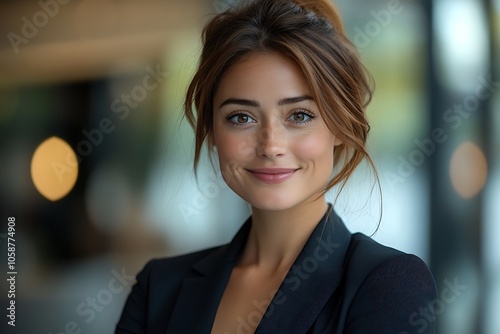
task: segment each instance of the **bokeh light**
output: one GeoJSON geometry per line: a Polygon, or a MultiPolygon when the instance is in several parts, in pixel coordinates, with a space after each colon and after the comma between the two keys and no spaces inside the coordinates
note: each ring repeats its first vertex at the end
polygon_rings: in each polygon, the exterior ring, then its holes
{"type": "Polygon", "coordinates": [[[489,53],[488,48],[488,31],[486,15],[479,1],[469,0],[438,0],[434,1],[436,34],[437,40],[436,46],[439,65],[439,77],[444,85],[455,90],[460,90],[464,92],[470,92],[474,87],[476,79],[480,73],[486,73],[489,53]]]}
{"type": "Polygon", "coordinates": [[[33,154],[31,165],[31,174],[33,182],[37,190],[46,198],[52,201],[56,201],[66,196],[73,188],[76,182],[78,175],[78,164],[76,155],[70,145],[63,140],[57,137],[51,137],[40,144],[33,154]]]}
{"type": "Polygon", "coordinates": [[[462,144],[455,150],[450,163],[450,175],[453,187],[460,196],[467,199],[474,197],[482,190],[486,182],[488,173],[488,165],[483,151],[476,145],[468,141],[462,144]]]}

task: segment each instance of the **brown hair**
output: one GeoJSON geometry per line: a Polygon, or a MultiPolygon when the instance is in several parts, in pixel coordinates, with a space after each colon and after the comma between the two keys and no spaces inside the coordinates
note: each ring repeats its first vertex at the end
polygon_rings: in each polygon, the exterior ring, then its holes
{"type": "Polygon", "coordinates": [[[257,0],[238,8],[232,8],[213,17],[205,26],[202,33],[203,47],[199,65],[187,91],[184,105],[186,118],[195,130],[196,137],[194,165],[196,171],[203,143],[207,140],[209,145],[213,147],[213,100],[220,81],[225,72],[230,66],[251,53],[260,52],[277,52],[294,60],[301,68],[309,84],[313,97],[328,128],[343,144],[334,149],[334,159],[339,170],[326,187],[325,192],[339,183],[343,189],[348,179],[362,160],[366,159],[378,178],[373,162],[366,148],[367,135],[370,129],[365,113],[365,108],[371,99],[372,93],[370,77],[361,62],[357,50],[345,35],[342,23],[338,12],[332,4],[324,0],[257,0]]]}

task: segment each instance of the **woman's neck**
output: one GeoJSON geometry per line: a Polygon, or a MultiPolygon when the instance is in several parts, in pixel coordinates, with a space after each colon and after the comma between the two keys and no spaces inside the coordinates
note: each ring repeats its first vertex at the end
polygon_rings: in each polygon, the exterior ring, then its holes
{"type": "Polygon", "coordinates": [[[270,273],[289,269],[302,249],[312,232],[326,212],[328,205],[323,195],[322,197],[312,202],[306,202],[284,211],[263,211],[252,207],[252,226],[248,237],[247,242],[237,266],[258,268],[270,273]]]}

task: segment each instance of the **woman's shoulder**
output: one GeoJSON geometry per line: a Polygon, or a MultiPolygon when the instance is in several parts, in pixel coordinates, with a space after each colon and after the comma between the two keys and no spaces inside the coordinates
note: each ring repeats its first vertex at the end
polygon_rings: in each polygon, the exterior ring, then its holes
{"type": "Polygon", "coordinates": [[[408,268],[415,271],[415,273],[421,272],[426,275],[432,275],[427,265],[422,259],[415,255],[405,253],[401,251],[384,245],[361,233],[353,233],[350,244],[347,252],[346,259],[348,267],[352,271],[364,272],[367,276],[376,270],[380,270],[392,266],[397,266],[403,268],[408,268]]]}
{"type": "MultiPolygon", "coordinates": [[[[350,302],[349,315],[346,322],[346,328],[368,328],[372,326],[390,329],[394,332],[409,331],[414,332],[416,312],[429,306],[437,297],[437,292],[434,278],[427,264],[421,259],[415,255],[405,253],[390,247],[385,246],[362,234],[357,233],[353,235],[346,259],[347,263],[346,278],[346,296],[350,302]]],[[[420,332],[431,333],[435,323],[428,323],[420,327],[420,332]]]]}

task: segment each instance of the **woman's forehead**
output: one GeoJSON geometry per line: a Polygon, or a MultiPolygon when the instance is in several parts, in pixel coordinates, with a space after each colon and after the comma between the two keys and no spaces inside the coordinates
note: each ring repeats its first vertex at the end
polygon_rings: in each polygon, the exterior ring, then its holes
{"type": "Polygon", "coordinates": [[[258,96],[276,94],[281,96],[277,99],[289,98],[299,96],[312,96],[307,80],[300,67],[296,62],[289,58],[278,53],[253,54],[242,59],[229,68],[224,74],[220,82],[215,95],[215,100],[225,99],[230,97],[234,98],[238,97],[243,98],[256,99],[258,96]]]}

